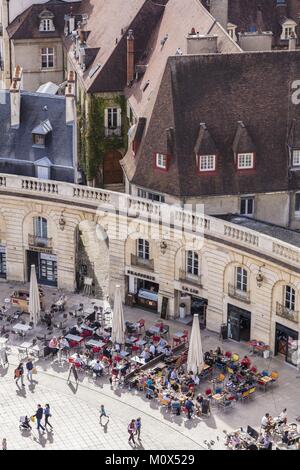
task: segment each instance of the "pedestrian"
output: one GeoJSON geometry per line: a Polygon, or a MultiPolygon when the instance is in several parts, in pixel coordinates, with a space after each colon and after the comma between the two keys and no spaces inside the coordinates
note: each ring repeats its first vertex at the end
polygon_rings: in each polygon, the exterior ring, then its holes
{"type": "Polygon", "coordinates": [[[7,442],[6,438],[3,438],[2,443],[2,450],[7,450],[7,442]]]}
{"type": "Polygon", "coordinates": [[[141,432],[141,426],[142,426],[141,422],[141,418],[139,416],[136,421],[136,433],[138,440],[141,440],[140,436],[141,432]]]}
{"type": "Polygon", "coordinates": [[[27,378],[31,383],[32,381],[32,373],[34,367],[33,364],[31,357],[30,359],[29,357],[26,363],[27,374],[27,378]]]}
{"type": "Polygon", "coordinates": [[[192,414],[193,410],[193,406],[194,406],[192,401],[189,399],[188,398],[185,402],[185,407],[187,411],[188,417],[188,419],[191,419],[192,414]]]}
{"type": "Polygon", "coordinates": [[[40,427],[45,433],[45,429],[44,427],[41,423],[43,416],[43,409],[39,403],[37,406],[37,410],[34,416],[36,417],[37,421],[37,430],[39,431],[40,427]]]}
{"type": "Polygon", "coordinates": [[[136,430],[136,423],[135,419],[132,419],[128,426],[129,439],[128,440],[129,444],[132,441],[134,445],[136,444],[134,438],[134,434],[136,430]]]}
{"type": "Polygon", "coordinates": [[[100,410],[100,423],[102,426],[102,417],[106,417],[107,419],[108,420],[109,420],[109,416],[107,415],[105,410],[104,405],[101,405],[100,410]]]}
{"type": "Polygon", "coordinates": [[[15,368],[14,374],[14,378],[16,381],[17,386],[19,381],[20,379],[21,381],[21,383],[24,388],[25,386],[23,379],[24,371],[23,363],[20,363],[16,369],[15,368]]]}
{"type": "Polygon", "coordinates": [[[46,404],[44,409],[45,423],[45,428],[46,428],[48,424],[51,428],[52,430],[53,428],[54,427],[50,424],[49,420],[49,417],[53,416],[51,415],[50,406],[49,404],[46,404]]]}

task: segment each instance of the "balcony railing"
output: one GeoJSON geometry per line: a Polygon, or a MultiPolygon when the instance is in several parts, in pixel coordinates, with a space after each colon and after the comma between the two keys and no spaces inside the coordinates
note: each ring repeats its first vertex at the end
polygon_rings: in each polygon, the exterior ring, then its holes
{"type": "Polygon", "coordinates": [[[228,295],[231,297],[246,303],[250,303],[250,291],[243,291],[238,289],[235,285],[229,284],[228,285],[228,295]]]}
{"type": "Polygon", "coordinates": [[[180,269],[179,274],[179,280],[182,282],[187,282],[190,284],[192,284],[199,287],[202,287],[202,281],[201,283],[202,278],[202,274],[194,275],[190,273],[183,269],[180,269]]]}
{"type": "Polygon", "coordinates": [[[116,136],[121,137],[122,131],[122,129],[120,125],[119,127],[113,128],[105,128],[105,136],[107,137],[111,137],[116,136]]]}
{"type": "Polygon", "coordinates": [[[278,302],[276,304],[276,315],[280,317],[284,318],[291,321],[295,323],[298,323],[299,319],[299,313],[300,312],[289,309],[282,304],[278,302]]]}
{"type": "Polygon", "coordinates": [[[134,266],[138,266],[148,270],[154,271],[154,259],[146,259],[136,256],[138,255],[131,254],[131,264],[134,266]]]}
{"type": "Polygon", "coordinates": [[[52,250],[52,238],[41,237],[29,234],[28,237],[28,244],[30,248],[37,249],[43,249],[52,250]]]}

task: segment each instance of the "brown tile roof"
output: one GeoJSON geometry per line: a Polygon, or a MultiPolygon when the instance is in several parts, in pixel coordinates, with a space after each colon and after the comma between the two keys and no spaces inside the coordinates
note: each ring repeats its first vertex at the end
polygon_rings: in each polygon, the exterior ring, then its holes
{"type": "Polygon", "coordinates": [[[135,39],[136,59],[138,61],[145,51],[152,32],[160,18],[163,12],[164,7],[157,2],[150,0],[83,0],[78,12],[87,14],[88,18],[83,30],[90,31],[87,41],[87,48],[99,48],[98,53],[87,70],[83,73],[81,72],[77,62],[70,49],[69,57],[78,73],[78,76],[86,90],[91,93],[110,91],[122,91],[126,85],[126,68],[127,64],[126,49],[126,38],[129,29],[133,29],[135,39]],[[98,64],[102,64],[97,73],[90,77],[89,72],[98,64]]]}
{"type": "Polygon", "coordinates": [[[300,123],[300,107],[292,103],[291,83],[300,77],[300,51],[279,51],[273,52],[188,56],[171,57],[168,61],[148,127],[135,159],[128,152],[123,163],[127,175],[133,184],[146,188],[178,196],[217,195],[277,191],[300,187],[300,177],[297,172],[289,172],[288,135],[294,120],[300,123]],[[218,150],[217,171],[215,175],[199,176],[196,171],[196,161],[194,149],[199,133],[199,123],[205,123],[218,150]],[[241,135],[243,144],[251,139],[256,149],[256,170],[237,175],[234,163],[233,146],[239,121],[243,122],[247,132],[241,135]],[[174,129],[174,151],[170,158],[168,172],[162,172],[153,168],[153,157],[156,152],[167,153],[165,133],[169,127],[174,129]]]}
{"type": "Polygon", "coordinates": [[[25,11],[15,18],[13,22],[8,26],[7,31],[10,38],[14,40],[49,38],[59,38],[64,32],[64,28],[65,24],[64,15],[70,13],[70,11],[76,12],[79,6],[79,2],[65,2],[62,0],[51,0],[43,4],[35,4],[25,10],[25,11]],[[55,31],[48,31],[43,32],[39,31],[39,26],[40,22],[39,15],[43,10],[47,10],[55,14],[54,19],[55,31]]]}

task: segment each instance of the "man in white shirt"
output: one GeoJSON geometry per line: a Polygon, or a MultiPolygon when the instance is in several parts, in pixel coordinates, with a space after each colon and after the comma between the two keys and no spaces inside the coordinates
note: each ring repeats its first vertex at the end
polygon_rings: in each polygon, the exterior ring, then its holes
{"type": "Polygon", "coordinates": [[[149,348],[150,355],[151,353],[154,358],[156,351],[156,349],[153,343],[152,342],[149,348]]]}
{"type": "Polygon", "coordinates": [[[141,358],[145,359],[146,362],[150,357],[150,354],[148,350],[148,348],[145,348],[140,355],[141,358]]]}
{"type": "Polygon", "coordinates": [[[261,421],[261,428],[264,429],[268,428],[270,424],[270,417],[269,413],[266,413],[263,417],[261,421]]]}
{"type": "Polygon", "coordinates": [[[281,413],[280,412],[279,419],[279,423],[282,424],[287,424],[287,410],[285,407],[281,413]]]}

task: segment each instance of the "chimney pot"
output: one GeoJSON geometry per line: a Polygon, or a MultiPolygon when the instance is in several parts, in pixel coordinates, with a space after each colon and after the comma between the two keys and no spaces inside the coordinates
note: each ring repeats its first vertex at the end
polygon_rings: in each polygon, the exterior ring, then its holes
{"type": "Polygon", "coordinates": [[[134,39],[133,30],[129,30],[128,32],[127,41],[127,85],[130,85],[133,81],[134,79],[135,65],[134,54],[135,56],[134,43],[134,39]]]}

